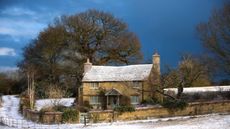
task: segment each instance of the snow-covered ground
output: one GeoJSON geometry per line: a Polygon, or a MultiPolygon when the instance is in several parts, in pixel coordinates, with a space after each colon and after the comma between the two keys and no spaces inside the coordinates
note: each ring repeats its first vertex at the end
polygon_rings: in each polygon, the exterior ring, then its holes
{"type": "Polygon", "coordinates": [[[23,119],[23,117],[19,112],[18,114],[19,108],[19,98],[17,96],[11,95],[12,96],[7,95],[2,97],[3,103],[1,108],[0,109],[0,117],[9,117],[7,118],[21,119],[19,120],[23,119]]]}
{"type": "Polygon", "coordinates": [[[35,109],[39,110],[38,111],[44,107],[47,107],[52,106],[52,105],[55,101],[62,105],[67,106],[68,107],[72,105],[75,99],[76,98],[63,98],[61,99],[55,99],[57,100],[53,99],[41,99],[36,101],[35,105],[35,109]]]}
{"type": "MultiPolygon", "coordinates": [[[[185,129],[183,128],[192,129],[229,129],[230,127],[230,114],[208,114],[210,115],[190,116],[179,117],[163,118],[154,118],[147,120],[141,120],[125,122],[104,123],[94,124],[89,124],[89,125],[85,127],[84,125],[80,124],[70,124],[48,125],[43,125],[35,123],[29,121],[28,120],[26,124],[30,125],[30,128],[34,128],[34,127],[42,129],[48,128],[49,129],[75,129],[79,128],[90,129],[139,129],[146,129],[144,128],[153,129],[185,129]]],[[[15,96],[3,96],[3,104],[1,108],[0,109],[0,117],[6,117],[23,120],[23,118],[18,112],[18,108],[19,100],[20,99],[15,96]]],[[[10,129],[10,127],[0,126],[0,129],[10,129]]],[[[18,127],[21,128],[23,127],[18,127]]]]}

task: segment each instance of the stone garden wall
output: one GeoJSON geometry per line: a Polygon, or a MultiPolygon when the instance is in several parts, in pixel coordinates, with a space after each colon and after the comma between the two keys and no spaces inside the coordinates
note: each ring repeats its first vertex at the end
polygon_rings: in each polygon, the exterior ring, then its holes
{"type": "Polygon", "coordinates": [[[39,122],[49,124],[57,124],[62,122],[62,112],[47,112],[41,113],[37,111],[35,111],[28,109],[23,109],[23,116],[27,119],[31,120],[35,122],[39,122]]]}
{"type": "Polygon", "coordinates": [[[142,119],[146,119],[156,117],[165,117],[178,116],[193,115],[197,115],[213,113],[221,113],[230,112],[230,101],[223,101],[221,102],[210,102],[194,103],[190,103],[188,107],[183,110],[179,110],[175,111],[169,110],[165,108],[159,107],[153,107],[136,109],[136,111],[132,112],[119,113],[111,111],[91,111],[90,113],[91,121],[94,122],[103,122],[120,121],[137,120],[142,119]]]}
{"type": "MultiPolygon", "coordinates": [[[[137,109],[133,112],[126,112],[122,113],[111,111],[113,110],[97,111],[90,111],[89,114],[89,121],[93,123],[103,122],[122,121],[137,120],[153,118],[178,116],[195,115],[199,115],[213,113],[223,113],[230,112],[230,101],[222,101],[220,102],[205,102],[199,103],[201,102],[193,103],[189,103],[189,106],[182,110],[169,110],[165,108],[159,106],[157,107],[145,107],[137,109]]],[[[54,124],[61,123],[62,121],[62,112],[50,112],[40,113],[37,111],[33,111],[28,109],[24,109],[23,111],[23,115],[28,119],[33,121],[38,122],[49,124],[54,124]]]]}

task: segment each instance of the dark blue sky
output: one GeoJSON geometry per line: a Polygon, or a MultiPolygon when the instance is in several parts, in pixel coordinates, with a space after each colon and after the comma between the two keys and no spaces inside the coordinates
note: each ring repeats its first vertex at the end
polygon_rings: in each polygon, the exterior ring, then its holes
{"type": "Polygon", "coordinates": [[[8,69],[16,67],[16,63],[21,59],[22,48],[32,39],[36,37],[40,31],[44,29],[49,23],[52,23],[54,18],[64,14],[69,15],[81,12],[93,8],[112,13],[118,18],[126,22],[129,26],[130,30],[135,32],[140,39],[142,46],[142,50],[146,59],[150,59],[155,49],[159,51],[163,65],[170,64],[168,65],[176,66],[180,56],[180,54],[187,52],[194,54],[198,54],[202,52],[202,48],[196,34],[195,28],[198,23],[207,21],[211,13],[212,9],[221,7],[223,4],[223,0],[36,0],[0,0],[0,69],[8,69]]]}

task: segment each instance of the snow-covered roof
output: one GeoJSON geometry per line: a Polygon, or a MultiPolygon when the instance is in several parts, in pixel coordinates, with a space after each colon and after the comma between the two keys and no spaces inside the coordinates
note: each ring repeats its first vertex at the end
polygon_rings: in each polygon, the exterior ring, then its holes
{"type": "Polygon", "coordinates": [[[137,65],[119,66],[92,66],[92,68],[87,72],[85,74],[82,81],[85,82],[100,82],[111,81],[109,82],[116,81],[141,81],[147,79],[150,73],[152,68],[152,64],[140,64],[142,65],[137,65]]]}

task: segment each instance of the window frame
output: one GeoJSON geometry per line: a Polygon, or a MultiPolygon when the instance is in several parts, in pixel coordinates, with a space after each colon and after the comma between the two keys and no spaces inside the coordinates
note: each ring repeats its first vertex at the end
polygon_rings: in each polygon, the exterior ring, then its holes
{"type": "Polygon", "coordinates": [[[131,97],[130,95],[131,104],[134,105],[140,104],[140,99],[138,95],[132,95],[131,97]],[[133,101],[134,99],[135,101],[136,102],[133,101]]]}
{"type": "Polygon", "coordinates": [[[97,82],[91,82],[90,85],[90,89],[98,89],[99,87],[99,83],[97,82]]]}
{"type": "Polygon", "coordinates": [[[133,88],[141,88],[142,84],[142,82],[138,81],[133,81],[133,88]]]}
{"type": "Polygon", "coordinates": [[[90,105],[99,105],[100,104],[100,100],[99,96],[90,96],[90,97],[89,101],[90,105]]]}

